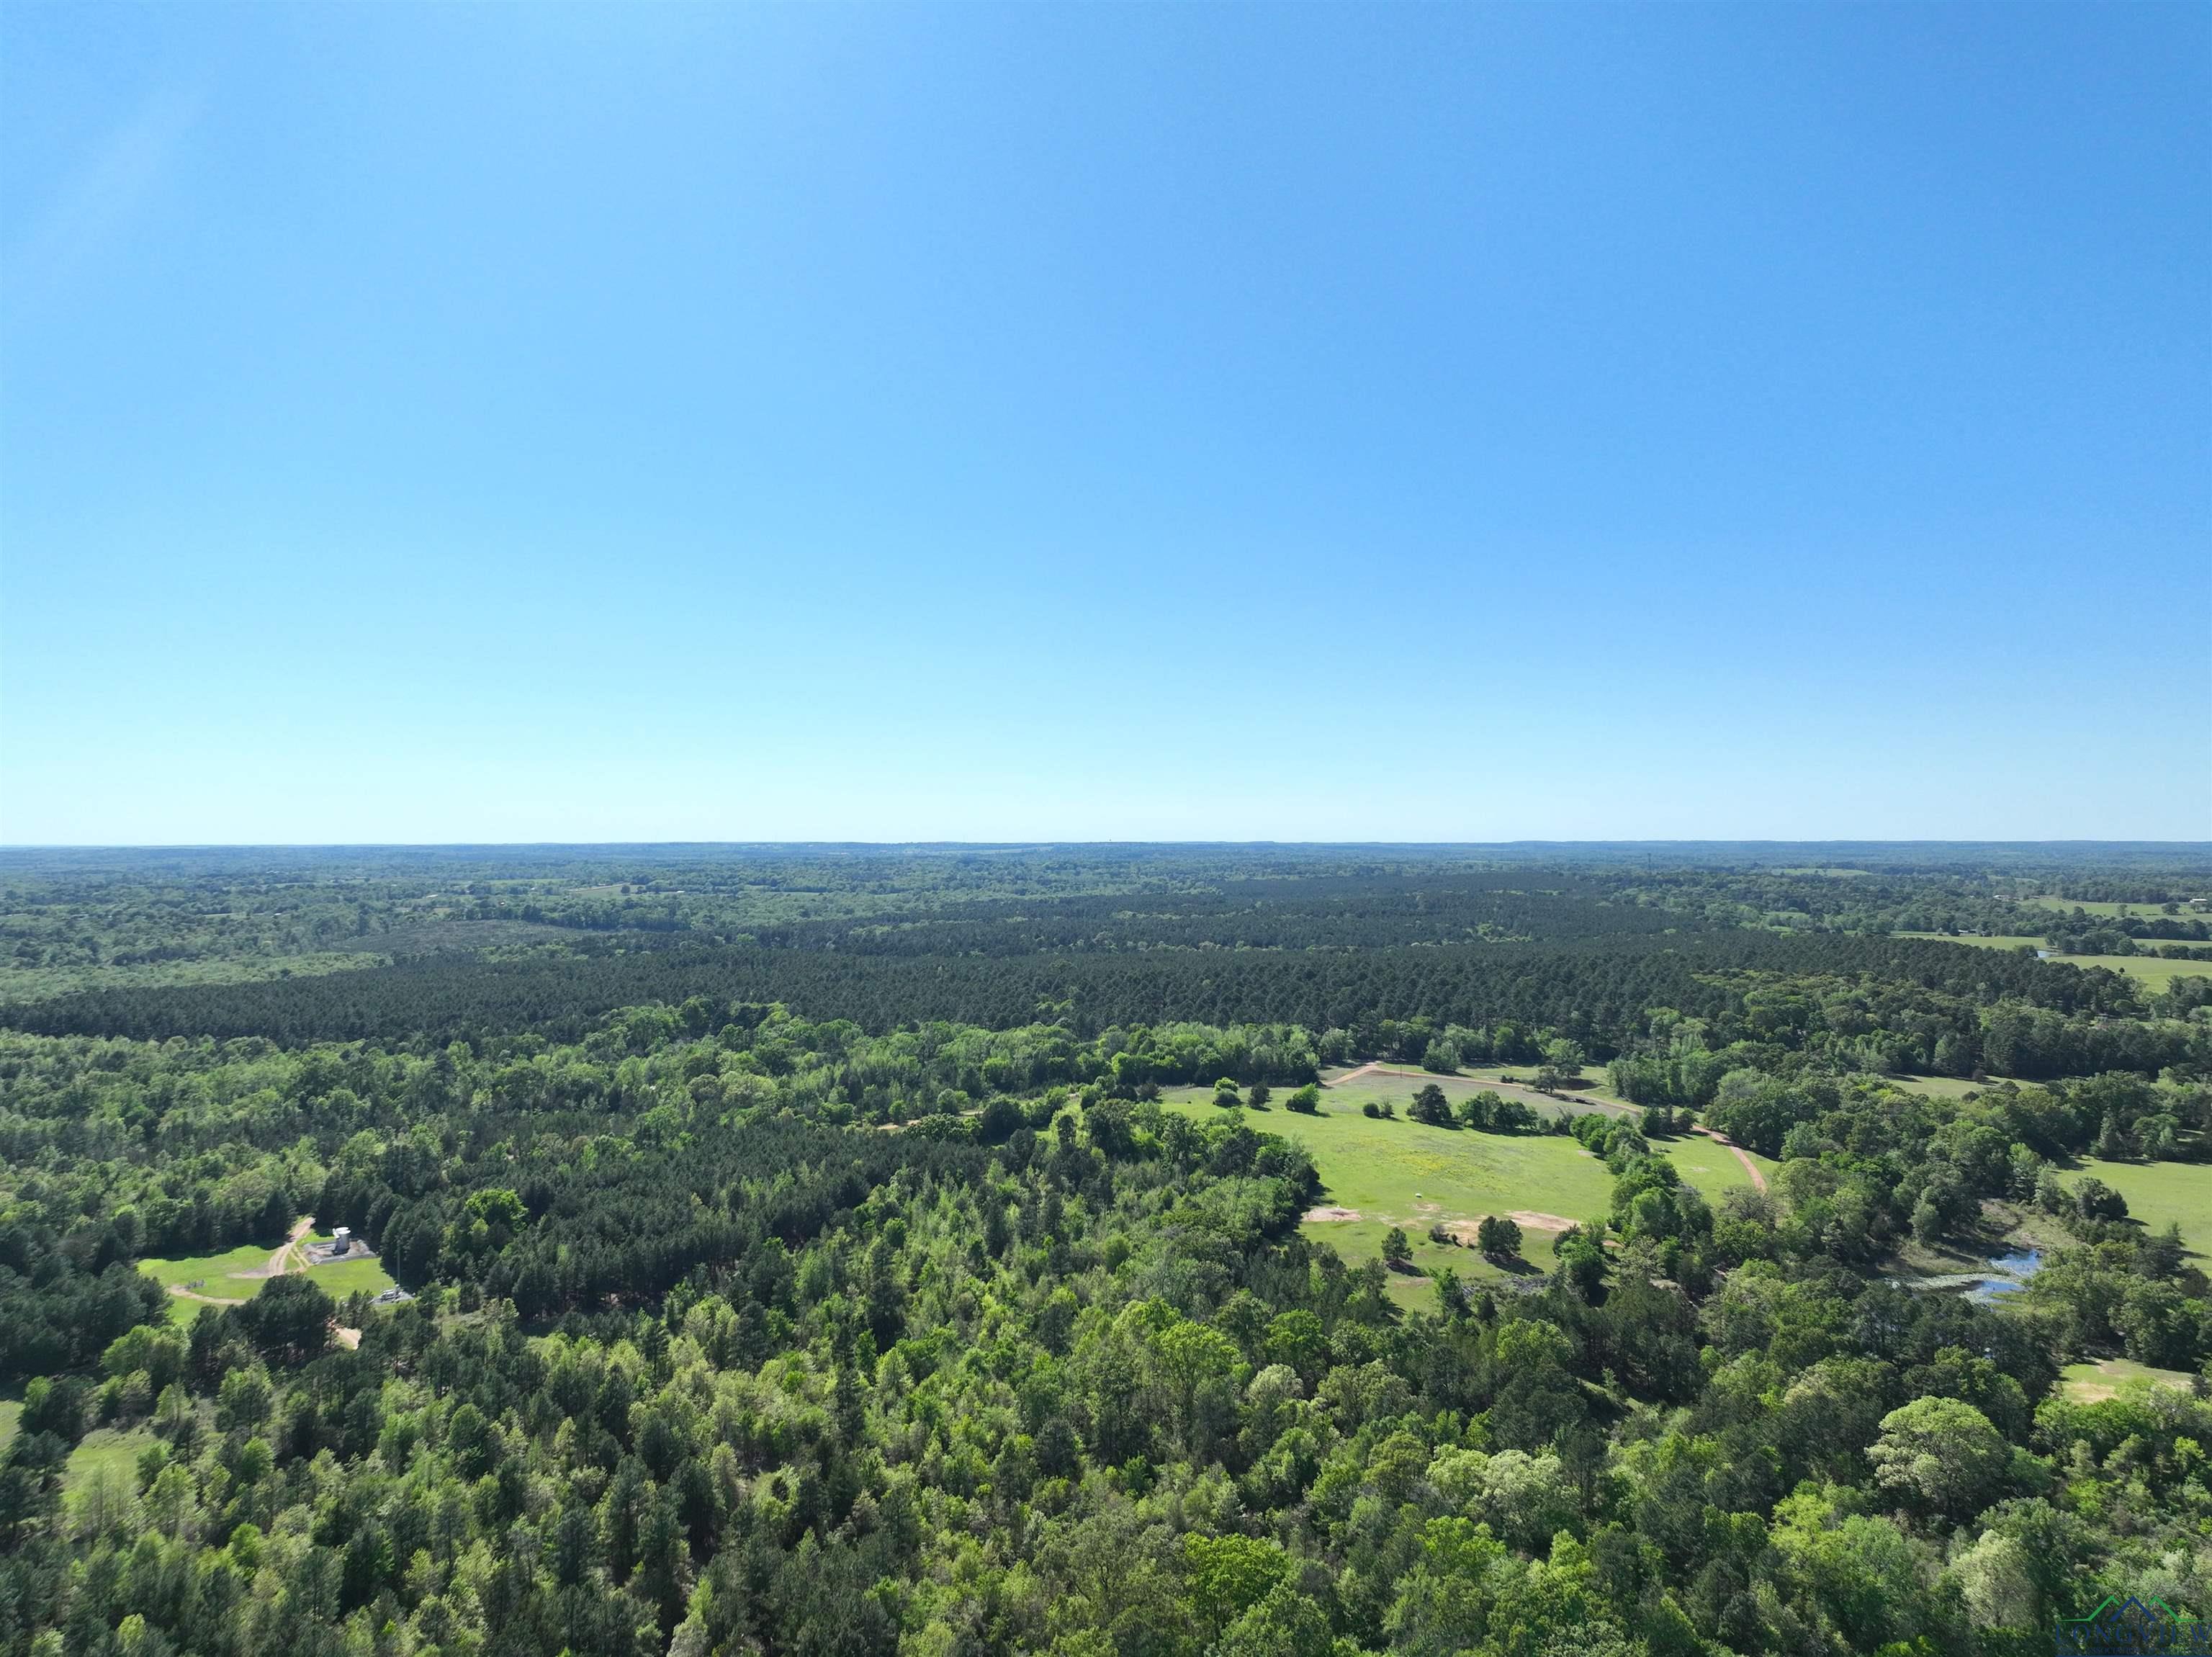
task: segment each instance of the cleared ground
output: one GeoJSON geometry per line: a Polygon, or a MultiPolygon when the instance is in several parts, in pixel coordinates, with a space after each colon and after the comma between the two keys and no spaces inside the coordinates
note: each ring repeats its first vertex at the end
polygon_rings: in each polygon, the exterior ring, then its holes
{"type": "MultiPolygon", "coordinates": [[[[1358,1087],[1323,1091],[1322,1116],[1309,1117],[1276,1109],[1242,1113],[1249,1126],[1300,1142],[1312,1157],[1326,1189],[1323,1204],[1358,1214],[1359,1218],[1308,1221],[1307,1234],[1328,1241],[1354,1265],[1379,1257],[1384,1234],[1394,1225],[1407,1233],[1420,1276],[1396,1276],[1393,1293],[1407,1306],[1430,1306],[1435,1294],[1425,1273],[1449,1264],[1464,1277],[1497,1279],[1513,1274],[1486,1263],[1474,1249],[1431,1242],[1431,1226],[1470,1225],[1485,1215],[1541,1215],[1577,1221],[1607,1214],[1613,1180],[1602,1164],[1569,1136],[1551,1134],[1503,1135],[1426,1126],[1404,1118],[1402,1108],[1416,1083],[1405,1083],[1397,1120],[1368,1118],[1360,1113],[1358,1087]]],[[[1750,1184],[1749,1175],[1730,1150],[1701,1136],[1686,1136],[1659,1145],[1690,1182],[1716,1203],[1729,1186],[1750,1184]]],[[[1524,1270],[1548,1271],[1554,1264],[1553,1232],[1523,1220],[1524,1270]]],[[[1162,1103],[1197,1120],[1217,1119],[1222,1113],[1209,1100],[1179,1091],[1162,1103]]]]}
{"type": "MultiPolygon", "coordinates": [[[[170,1290],[170,1318],[179,1324],[190,1325],[208,1308],[243,1303],[256,1295],[274,1274],[270,1268],[281,1258],[283,1270],[300,1270],[307,1248],[329,1243],[329,1234],[301,1231],[296,1241],[278,1249],[251,1244],[219,1254],[175,1259],[141,1259],[139,1268],[170,1290]]],[[[375,1257],[357,1258],[306,1267],[306,1274],[337,1301],[362,1288],[374,1295],[394,1285],[393,1281],[375,1257]]]]}

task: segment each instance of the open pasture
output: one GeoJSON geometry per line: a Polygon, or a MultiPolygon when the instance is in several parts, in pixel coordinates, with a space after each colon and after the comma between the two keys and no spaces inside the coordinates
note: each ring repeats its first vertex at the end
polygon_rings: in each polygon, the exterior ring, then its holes
{"type": "MultiPolygon", "coordinates": [[[[2133,917],[2148,919],[2166,917],[2162,904],[2073,899],[2048,895],[2041,895],[2021,900],[2027,904],[2069,916],[2077,909],[2087,915],[2100,917],[2133,917]]],[[[2178,918],[2201,918],[2205,912],[2182,903],[2177,909],[2178,918]]]]}
{"type": "MultiPolygon", "coordinates": [[[[1401,1097],[1397,1119],[1370,1118],[1359,1113],[1358,1095],[1325,1091],[1319,1117],[1273,1110],[1241,1112],[1249,1125],[1304,1144],[1324,1184],[1326,1203],[1359,1217],[1307,1221],[1308,1235],[1328,1242],[1354,1265],[1378,1257],[1385,1233],[1394,1225],[1406,1232],[1420,1273],[1448,1264],[1471,1278],[1513,1275],[1485,1261],[1474,1249],[1431,1241],[1431,1227],[1470,1224],[1486,1215],[1541,1215],[1573,1222],[1603,1216],[1609,1209],[1612,1180],[1603,1164],[1571,1137],[1553,1134],[1504,1135],[1428,1126],[1406,1119],[1401,1112],[1413,1082],[1401,1097]]],[[[1750,1183],[1743,1167],[1729,1149],[1701,1136],[1686,1136],[1657,1147],[1714,1203],[1730,1186],[1750,1183]]],[[[1522,1258],[1528,1270],[1552,1269],[1555,1232],[1522,1217],[1522,1258]]],[[[1393,1294],[1407,1306],[1429,1306],[1434,1295],[1425,1276],[1395,1276],[1393,1294]]],[[[1209,1095],[1163,1100],[1168,1107],[1199,1120],[1218,1119],[1209,1095]]]]}
{"type": "MultiPolygon", "coordinates": [[[[139,1269],[171,1291],[169,1312],[173,1321],[187,1325],[211,1307],[242,1303],[258,1295],[270,1279],[266,1270],[275,1247],[261,1245],[246,1245],[222,1253],[176,1259],[142,1259],[139,1269]]],[[[337,1301],[362,1288],[374,1295],[392,1286],[393,1281],[375,1257],[359,1257],[308,1267],[306,1274],[337,1301]]],[[[311,1246],[327,1244],[329,1234],[318,1233],[305,1240],[311,1246]]],[[[295,1265],[302,1252],[288,1249],[286,1259],[295,1265]]]]}
{"type": "Polygon", "coordinates": [[[2094,1403],[2113,1398],[2128,1382],[2142,1381],[2188,1392],[2193,1386],[2195,1378],[2186,1372],[2159,1368],[2124,1358],[2069,1365],[2061,1371],[2060,1390],[2077,1402],[2094,1403]]]}
{"type": "Polygon", "coordinates": [[[2103,966],[2136,978],[2155,991],[2164,991],[2179,975],[2212,975],[2212,961],[2172,959],[2156,956],[2062,955],[2052,959],[2081,966],[2103,966]]]}
{"type": "MultiPolygon", "coordinates": [[[[1599,1087],[1570,1091],[1564,1098],[1553,1098],[1526,1086],[1502,1082],[1498,1066],[1447,1075],[1414,1070],[1413,1067],[1394,1067],[1383,1071],[1340,1070],[1323,1074],[1322,1111],[1358,1114],[1364,1105],[1390,1103],[1402,1117],[1419,1088],[1433,1081],[1455,1106],[1461,1100],[1487,1091],[1520,1101],[1542,1117],[1579,1114],[1599,1109],[1609,1114],[1639,1113],[1635,1108],[1602,1094],[1599,1087]]],[[[1164,1102],[1210,1105],[1213,1091],[1209,1085],[1164,1089],[1164,1102]]],[[[1282,1102],[1293,1089],[1285,1087],[1273,1088],[1268,1112],[1281,1112],[1282,1102]]],[[[1504,1067],[1502,1073],[1528,1076],[1531,1067],[1504,1067]]]]}
{"type": "Polygon", "coordinates": [[[2200,1258],[2200,1265],[2212,1262],[2212,1164],[2167,1162],[2108,1161],[2086,1157],[2063,1176],[2069,1187],[2083,1174],[2094,1175],[2118,1191],[2127,1202],[2130,1216],[2156,1232],[2170,1222],[2179,1223],[2186,1246],[2200,1258]]]}
{"type": "Polygon", "coordinates": [[[262,1278],[243,1275],[263,1271],[273,1251],[271,1246],[248,1244],[217,1254],[169,1259],[148,1258],[139,1261],[139,1270],[172,1290],[182,1288],[211,1299],[242,1301],[257,1293],[262,1278]]]}
{"type": "Polygon", "coordinates": [[[145,1451],[161,1441],[151,1430],[143,1426],[125,1430],[102,1427],[88,1432],[70,1451],[63,1469],[62,1482],[65,1497],[72,1496],[86,1483],[101,1471],[112,1471],[135,1489],[137,1459],[145,1451]]]}
{"type": "MultiPolygon", "coordinates": [[[[2212,974],[2212,961],[2173,959],[2154,955],[2089,955],[2053,954],[2050,959],[2081,967],[2100,966],[2137,978],[2154,990],[2162,991],[2180,974],[2212,974]]],[[[2045,947],[2045,940],[2041,937],[1956,935],[1930,933],[1899,933],[1897,936],[1929,939],[1983,947],[2014,949],[2024,946],[2039,948],[2045,947]]]]}

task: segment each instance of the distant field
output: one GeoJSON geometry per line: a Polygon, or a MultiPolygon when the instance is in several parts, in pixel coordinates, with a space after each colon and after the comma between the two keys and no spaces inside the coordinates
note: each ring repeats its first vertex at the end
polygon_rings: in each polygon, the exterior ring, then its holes
{"type": "Polygon", "coordinates": [[[0,1398],[0,1450],[3,1450],[15,1435],[22,1408],[21,1400],[14,1398],[0,1398]]]}
{"type": "Polygon", "coordinates": [[[1909,1075],[1891,1075],[1885,1078],[1892,1086],[1935,1098],[1958,1099],[1967,1093],[1980,1091],[1992,1084],[1949,1077],[1909,1075]]]}
{"type": "MultiPolygon", "coordinates": [[[[2088,915],[2106,917],[2117,917],[2124,915],[2148,919],[2166,917],[2163,906],[2156,904],[2076,900],[2044,895],[2021,900],[2027,904],[2063,913],[2070,913],[2077,908],[2088,915]]],[[[2203,917],[2206,911],[2181,905],[2179,911],[2179,918],[2203,917]]]]}
{"type": "Polygon", "coordinates": [[[289,956],[52,967],[21,967],[0,970],[0,1005],[39,1001],[82,990],[126,990],[179,985],[257,983],[285,977],[312,977],[389,965],[389,955],[359,952],[325,952],[289,956]]]}
{"type": "Polygon", "coordinates": [[[2168,959],[2156,957],[2097,955],[2092,956],[2065,955],[2053,958],[2081,966],[2104,966],[2136,978],[2156,990],[2164,990],[2177,976],[2212,974],[2212,961],[2168,959]]]}
{"type": "Polygon", "coordinates": [[[2108,1162],[2088,1157],[2080,1161],[2078,1173],[2066,1176],[2069,1185],[2081,1173],[2093,1174],[2119,1192],[2128,1202],[2130,1216],[2154,1230],[2162,1229],[2169,1221],[2178,1223],[2187,1246],[2199,1257],[2212,1257],[2212,1164],[2187,1164],[2170,1162],[2108,1162]]]}
{"type": "MultiPolygon", "coordinates": [[[[2212,974],[2212,961],[2169,959],[2155,956],[2079,955],[2062,954],[2051,956],[2053,960],[2083,967],[2101,966],[2135,977],[2160,991],[2179,974],[2212,974]]],[[[1929,933],[1899,933],[1896,936],[1924,938],[1984,947],[2011,949],[2025,945],[2045,947],[2045,939],[2014,936],[1954,936],[1929,933]]]]}
{"type": "Polygon", "coordinates": [[[1958,943],[1979,947],[2016,949],[2023,947],[2039,948],[2045,947],[2045,940],[2040,936],[1954,935],[1929,932],[1901,932],[1893,935],[1958,943]]]}
{"type": "MultiPolygon", "coordinates": [[[[1490,1067],[1449,1075],[1389,1074],[1362,1075],[1324,1085],[1324,1110],[1333,1100],[1356,1112],[1364,1102],[1391,1100],[1401,1113],[1420,1087],[1434,1081],[1455,1105],[1462,1099],[1488,1090],[1519,1100],[1541,1114],[1576,1114],[1617,1102],[1598,1087],[1563,1090],[1564,1099],[1553,1099],[1524,1084],[1533,1073],[1533,1067],[1490,1067]],[[1522,1085],[1503,1082],[1504,1074],[1522,1078],[1522,1085]]],[[[1211,1088],[1174,1091],[1210,1101],[1211,1088]]],[[[1277,1103],[1290,1089],[1278,1089],[1277,1103]]]]}
{"type": "MultiPolygon", "coordinates": [[[[1243,1113],[1249,1124],[1304,1144],[1326,1187],[1325,1203],[1358,1211],[1358,1221],[1308,1221],[1307,1234],[1330,1243],[1354,1265],[1378,1257],[1383,1235],[1393,1224],[1406,1231],[1420,1270],[1449,1264],[1468,1278],[1507,1276],[1472,1250],[1433,1243],[1426,1235],[1431,1225],[1526,1210],[1577,1221],[1606,1215],[1613,1182],[1603,1165],[1570,1137],[1547,1134],[1513,1136],[1433,1128],[1408,1121],[1370,1119],[1358,1113],[1357,1099],[1325,1092],[1322,1116],[1309,1117],[1277,1110],[1243,1113]]],[[[1741,1163],[1724,1148],[1695,1136],[1662,1143],[1661,1149],[1713,1201],[1729,1186],[1749,1183],[1741,1163]]],[[[1524,1224],[1523,1258],[1537,1270],[1553,1266],[1553,1233],[1524,1224]]],[[[1428,1305],[1434,1293],[1425,1278],[1399,1276],[1393,1290],[1407,1305],[1428,1305]]],[[[1163,1102],[1198,1120],[1213,1119],[1218,1113],[1206,1099],[1184,1097],[1163,1102]]]]}
{"type": "MultiPolygon", "coordinates": [[[[1586,1066],[1582,1081],[1588,1085],[1562,1089],[1570,1097],[1577,1100],[1613,1104],[1626,1110],[1637,1109],[1613,1093],[1607,1081],[1606,1067],[1601,1063],[1586,1066]]],[[[1506,1076],[1515,1077],[1525,1083],[1532,1078],[1536,1067],[1528,1064],[1466,1067],[1460,1074],[1476,1088],[1499,1086],[1506,1076]]]]}

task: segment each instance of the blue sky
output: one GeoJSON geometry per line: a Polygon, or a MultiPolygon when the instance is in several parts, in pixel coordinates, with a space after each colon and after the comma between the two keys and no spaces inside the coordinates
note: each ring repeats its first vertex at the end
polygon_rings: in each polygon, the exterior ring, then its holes
{"type": "Polygon", "coordinates": [[[14,843],[732,838],[2210,838],[2212,819],[2212,10],[2200,7],[812,8],[13,7],[0,11],[0,838],[14,843]]]}

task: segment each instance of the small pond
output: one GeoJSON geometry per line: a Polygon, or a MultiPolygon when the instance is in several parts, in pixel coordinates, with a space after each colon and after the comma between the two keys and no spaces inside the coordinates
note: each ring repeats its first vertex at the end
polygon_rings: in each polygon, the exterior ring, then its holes
{"type": "Polygon", "coordinates": [[[1984,1270],[1926,1276],[1898,1276],[1890,1280],[1916,1291],[1964,1291],[1970,1300],[1985,1302],[2021,1289],[2042,1265],[2040,1251],[2030,1248],[1990,1258],[1984,1270]]]}
{"type": "Polygon", "coordinates": [[[1993,1258],[1989,1262],[1993,1275],[1984,1277],[1969,1291],[1968,1299],[1985,1302],[2023,1288],[2027,1280],[2041,1269],[2040,1250],[2027,1249],[1993,1258]]]}

